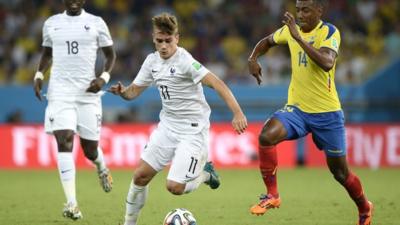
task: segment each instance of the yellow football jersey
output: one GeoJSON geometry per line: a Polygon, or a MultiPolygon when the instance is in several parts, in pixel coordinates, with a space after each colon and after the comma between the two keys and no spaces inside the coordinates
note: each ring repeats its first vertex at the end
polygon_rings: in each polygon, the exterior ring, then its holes
{"type": "MultiPolygon", "coordinates": [[[[288,91],[288,100],[287,104],[296,106],[306,113],[316,113],[336,111],[341,109],[340,103],[334,82],[335,74],[336,60],[333,67],[330,71],[326,72],[309,58],[309,57],[296,41],[292,37],[290,33],[289,28],[285,25],[273,34],[273,40],[278,44],[287,44],[290,50],[291,58],[292,75],[290,85],[288,91]]],[[[318,25],[310,32],[304,33],[297,27],[302,38],[306,41],[311,44],[317,49],[324,47],[334,50],[338,54],[341,39],[339,31],[336,27],[331,24],[320,21],[318,25]]]]}

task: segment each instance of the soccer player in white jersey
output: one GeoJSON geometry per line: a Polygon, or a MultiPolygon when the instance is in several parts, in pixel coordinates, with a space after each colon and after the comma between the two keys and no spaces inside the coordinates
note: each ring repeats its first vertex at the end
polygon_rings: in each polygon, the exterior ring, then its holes
{"type": "Polygon", "coordinates": [[[144,205],[147,197],[148,185],[152,178],[169,163],[171,163],[167,179],[166,189],[173,194],[178,195],[191,192],[198,188],[202,182],[208,185],[215,190],[220,184],[218,176],[215,171],[211,162],[207,162],[208,152],[209,123],[210,108],[205,99],[203,91],[202,84],[215,89],[233,113],[232,125],[239,135],[247,128],[247,120],[235,98],[227,86],[211,72],[197,61],[184,49],[178,46],[179,37],[178,30],[178,23],[176,17],[167,13],[162,13],[152,18],[153,26],[153,41],[157,51],[148,55],[134,81],[127,88],[120,83],[112,86],[109,91],[127,100],[135,99],[149,86],[153,84],[158,88],[162,102],[162,109],[160,113],[160,121],[156,129],[152,132],[149,142],[143,151],[126,199],[125,225],[136,225],[140,210],[144,205]]]}
{"type": "Polygon", "coordinates": [[[48,18],[43,27],[43,49],[39,66],[34,78],[34,90],[38,99],[42,100],[41,92],[44,72],[52,65],[48,90],[47,94],[48,104],[45,115],[45,128],[46,132],[54,134],[58,148],[58,154],[57,158],[59,174],[67,201],[63,210],[63,215],[74,220],[82,218],[76,198],[75,181],[75,166],[72,151],[74,133],[78,133],[80,137],[80,142],[86,157],[96,165],[101,186],[106,193],[112,190],[112,178],[104,160],[102,151],[98,146],[101,125],[102,113],[100,94],[101,87],[110,80],[110,74],[116,58],[112,40],[108,29],[103,19],[83,11],[84,0],[64,0],[65,12],[48,18]],[[94,71],[98,47],[101,48],[106,58],[103,73],[96,78],[94,71]]]}

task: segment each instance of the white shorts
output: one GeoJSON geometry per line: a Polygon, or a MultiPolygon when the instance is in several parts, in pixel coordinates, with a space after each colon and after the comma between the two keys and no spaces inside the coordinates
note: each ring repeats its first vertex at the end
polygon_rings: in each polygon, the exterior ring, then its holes
{"type": "Polygon", "coordinates": [[[45,113],[45,131],[48,133],[53,133],[53,131],[62,130],[72,130],[84,139],[98,141],[100,137],[102,114],[101,102],[100,98],[94,100],[89,103],[87,102],[65,101],[55,100],[49,101],[45,113]]]}
{"type": "Polygon", "coordinates": [[[171,166],[168,175],[167,179],[184,184],[198,177],[202,171],[207,160],[208,156],[209,130],[208,128],[203,129],[202,131],[196,134],[179,134],[170,130],[161,124],[159,124],[157,128],[151,134],[149,142],[142,153],[141,158],[157,171],[160,171],[171,162],[171,166]]]}

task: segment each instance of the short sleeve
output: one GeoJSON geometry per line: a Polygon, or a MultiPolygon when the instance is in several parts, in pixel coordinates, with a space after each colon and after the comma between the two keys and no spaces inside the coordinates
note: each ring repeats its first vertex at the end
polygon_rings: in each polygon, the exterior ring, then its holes
{"type": "Polygon", "coordinates": [[[337,53],[338,54],[341,41],[340,33],[338,29],[334,26],[331,24],[324,24],[326,25],[328,29],[326,29],[322,38],[323,38],[320,45],[320,48],[324,47],[327,48],[331,49],[337,53]]]}
{"type": "Polygon", "coordinates": [[[97,24],[98,30],[98,41],[99,47],[104,47],[113,45],[113,42],[108,28],[105,22],[102,18],[99,17],[97,24]]]}
{"type": "Polygon", "coordinates": [[[145,60],[142,65],[136,77],[133,82],[135,84],[139,86],[150,86],[153,82],[154,80],[152,76],[151,69],[151,58],[149,54],[145,60]]]}
{"type": "Polygon", "coordinates": [[[195,84],[199,83],[203,78],[205,75],[209,73],[209,70],[196,60],[192,57],[190,57],[190,59],[185,61],[188,63],[188,72],[190,75],[192,79],[195,84]]]}
{"type": "Polygon", "coordinates": [[[47,47],[52,47],[52,42],[49,31],[50,29],[49,21],[48,20],[44,23],[42,31],[42,46],[47,47]]]}
{"type": "Polygon", "coordinates": [[[288,36],[287,37],[288,33],[288,28],[286,25],[282,27],[281,28],[274,32],[273,37],[274,42],[278,44],[287,44],[288,36]]]}

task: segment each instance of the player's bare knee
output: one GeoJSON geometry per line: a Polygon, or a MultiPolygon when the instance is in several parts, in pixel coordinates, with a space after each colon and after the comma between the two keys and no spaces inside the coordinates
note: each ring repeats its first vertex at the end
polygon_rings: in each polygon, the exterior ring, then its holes
{"type": "Polygon", "coordinates": [[[180,195],[184,194],[185,186],[185,184],[181,184],[174,182],[168,182],[167,185],[167,190],[171,193],[175,195],[180,195]]]}
{"type": "Polygon", "coordinates": [[[258,138],[259,142],[260,145],[263,146],[272,146],[277,144],[277,142],[273,139],[274,135],[273,133],[268,131],[267,129],[266,131],[264,131],[260,134],[258,138]]]}
{"type": "Polygon", "coordinates": [[[65,135],[57,137],[57,141],[58,149],[59,152],[72,152],[73,144],[73,135],[65,135]]]}
{"type": "Polygon", "coordinates": [[[140,172],[136,172],[133,179],[134,180],[134,184],[140,186],[145,186],[150,182],[151,178],[152,177],[150,177],[145,174],[140,172]]]}

